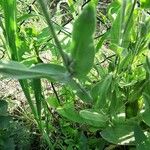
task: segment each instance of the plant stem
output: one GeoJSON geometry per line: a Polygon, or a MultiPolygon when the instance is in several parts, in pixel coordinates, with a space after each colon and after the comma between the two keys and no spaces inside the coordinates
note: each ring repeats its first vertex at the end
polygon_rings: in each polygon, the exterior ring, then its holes
{"type": "Polygon", "coordinates": [[[29,104],[33,114],[36,120],[37,120],[38,116],[37,118],[37,113],[31,98],[29,88],[28,89],[29,86],[27,82],[27,80],[19,80],[19,82],[24,93],[27,100],[29,104]]]}
{"type": "Polygon", "coordinates": [[[40,5],[41,5],[42,10],[45,16],[47,22],[50,29],[51,33],[52,34],[55,41],[55,43],[63,60],[64,63],[67,69],[69,70],[68,62],[67,57],[67,56],[63,50],[61,46],[60,41],[59,41],[54,29],[51,19],[49,13],[48,13],[45,5],[43,0],[38,0],[40,5]]]}
{"type": "Polygon", "coordinates": [[[59,104],[61,103],[57,92],[53,83],[51,81],[51,86],[56,97],[59,104]]]}
{"type": "MultiPolygon", "coordinates": [[[[70,65],[68,61],[70,61],[67,59],[69,59],[67,54],[63,51],[61,46],[60,41],[59,41],[54,29],[49,13],[48,13],[45,5],[43,0],[38,0],[40,5],[41,5],[42,10],[45,16],[47,22],[49,26],[51,33],[52,34],[55,41],[55,43],[63,60],[64,64],[66,67],[69,73],[70,71],[69,65],[70,65]]],[[[89,99],[92,99],[90,95],[84,88],[84,87],[72,79],[71,79],[74,85],[77,87],[83,92],[87,95],[88,95],[89,99]]]]}

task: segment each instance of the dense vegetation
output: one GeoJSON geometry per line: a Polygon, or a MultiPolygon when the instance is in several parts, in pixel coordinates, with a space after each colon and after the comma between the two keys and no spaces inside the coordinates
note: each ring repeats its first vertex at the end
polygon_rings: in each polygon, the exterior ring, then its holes
{"type": "Polygon", "coordinates": [[[114,0],[110,1],[106,0],[59,0],[55,1],[45,0],[35,0],[31,2],[30,0],[0,0],[0,74],[1,80],[7,79],[18,80],[21,88],[25,96],[25,100],[21,102],[16,106],[11,97],[0,95],[0,150],[21,150],[34,149],[43,150],[47,149],[54,150],[111,150],[150,150],[150,144],[150,50],[150,0],[114,0]]]}

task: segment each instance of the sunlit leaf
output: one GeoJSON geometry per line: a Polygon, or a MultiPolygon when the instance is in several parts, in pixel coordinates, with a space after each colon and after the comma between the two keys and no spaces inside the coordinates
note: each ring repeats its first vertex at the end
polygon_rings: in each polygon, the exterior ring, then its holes
{"type": "Polygon", "coordinates": [[[150,8],[150,1],[148,0],[140,0],[141,4],[141,7],[144,8],[150,8]]]}
{"type": "Polygon", "coordinates": [[[146,137],[144,133],[139,126],[135,126],[134,131],[135,141],[137,150],[148,150],[150,147],[150,139],[146,137]]]}
{"type": "Polygon", "coordinates": [[[134,141],[133,133],[134,135],[133,130],[133,125],[124,124],[120,124],[118,123],[117,125],[110,127],[109,127],[105,129],[101,132],[102,137],[107,141],[115,144],[120,144],[122,145],[127,144],[131,144],[129,143],[134,141]]]}
{"type": "Polygon", "coordinates": [[[95,53],[94,42],[93,35],[95,30],[96,22],[96,11],[95,6],[91,3],[84,8],[82,12],[74,23],[72,36],[71,55],[74,61],[72,67],[74,75],[78,78],[84,78],[84,77],[91,69],[93,65],[95,53]]]}
{"type": "Polygon", "coordinates": [[[18,59],[18,54],[16,44],[17,40],[16,35],[17,34],[16,31],[16,25],[17,27],[16,22],[16,0],[7,0],[3,1],[3,6],[5,21],[5,27],[7,39],[6,40],[8,43],[9,47],[8,52],[10,55],[11,59],[16,60],[18,59]]]}
{"type": "Polygon", "coordinates": [[[80,115],[83,119],[84,117],[85,122],[90,125],[96,127],[106,127],[107,126],[108,118],[107,116],[98,112],[97,112],[90,110],[82,110],[80,111],[80,115]]]}
{"type": "Polygon", "coordinates": [[[150,110],[146,110],[143,114],[142,112],[142,118],[145,123],[149,126],[150,126],[150,110]]]}
{"type": "Polygon", "coordinates": [[[108,93],[112,82],[113,76],[112,74],[108,74],[103,80],[103,81],[100,82],[98,86],[99,86],[98,95],[98,99],[97,99],[95,107],[99,107],[102,108],[106,105],[107,101],[107,99],[106,101],[107,95],[108,93]]]}
{"type": "Polygon", "coordinates": [[[3,76],[11,78],[19,79],[38,78],[50,78],[51,80],[58,81],[66,82],[68,79],[68,75],[65,68],[59,65],[51,64],[38,64],[32,67],[28,68],[22,64],[17,62],[11,61],[8,62],[2,61],[0,63],[0,72],[3,76]]]}
{"type": "Polygon", "coordinates": [[[85,122],[84,121],[82,117],[80,117],[79,113],[76,111],[72,103],[68,103],[64,105],[65,106],[59,107],[57,109],[58,113],[64,117],[70,120],[71,121],[81,123],[85,122]]]}

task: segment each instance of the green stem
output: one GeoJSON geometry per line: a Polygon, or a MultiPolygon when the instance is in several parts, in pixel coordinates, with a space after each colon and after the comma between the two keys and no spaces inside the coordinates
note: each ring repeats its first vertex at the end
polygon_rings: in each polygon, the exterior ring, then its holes
{"type": "MultiPolygon", "coordinates": [[[[48,13],[45,5],[43,0],[38,0],[40,5],[41,5],[42,10],[45,16],[47,22],[49,26],[51,33],[52,34],[55,41],[55,43],[63,60],[64,64],[66,67],[68,71],[69,73],[70,71],[69,65],[71,64],[68,63],[69,59],[67,55],[62,49],[60,42],[61,41],[59,41],[54,29],[49,13],[48,13]]],[[[92,99],[90,95],[84,88],[84,87],[72,79],[73,84],[77,87],[83,92],[87,95],[88,95],[89,99],[92,99]]]]}
{"type": "Polygon", "coordinates": [[[50,149],[50,150],[54,150],[52,143],[51,143],[48,135],[45,131],[42,125],[41,121],[38,121],[37,119],[38,127],[40,130],[42,134],[48,145],[50,149]]]}
{"type": "Polygon", "coordinates": [[[21,86],[27,100],[29,104],[33,114],[36,120],[37,120],[37,113],[31,98],[29,89],[28,86],[29,88],[27,81],[25,80],[19,80],[21,86]]]}
{"type": "Polygon", "coordinates": [[[63,60],[64,63],[67,69],[69,70],[68,62],[67,57],[67,56],[63,50],[61,46],[60,41],[59,41],[54,29],[51,19],[51,18],[48,12],[47,13],[47,9],[45,5],[43,0],[38,0],[40,5],[41,5],[42,10],[45,16],[47,22],[50,29],[51,33],[52,34],[55,41],[55,43],[63,60]]]}

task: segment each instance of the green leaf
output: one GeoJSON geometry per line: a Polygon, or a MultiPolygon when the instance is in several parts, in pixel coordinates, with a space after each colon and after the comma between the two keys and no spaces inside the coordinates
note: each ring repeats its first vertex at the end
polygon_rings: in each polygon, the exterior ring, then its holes
{"type": "Polygon", "coordinates": [[[5,23],[6,37],[7,35],[6,40],[8,42],[8,46],[9,46],[8,52],[11,58],[11,59],[16,60],[18,60],[18,54],[16,44],[17,39],[16,36],[17,32],[16,34],[16,25],[17,27],[16,20],[16,0],[4,0],[3,3],[4,17],[5,23]]]}
{"type": "Polygon", "coordinates": [[[144,88],[145,89],[146,82],[145,78],[144,80],[140,80],[135,83],[132,88],[132,92],[130,94],[129,100],[130,99],[129,101],[132,102],[138,100],[141,96],[143,92],[144,88]]]}
{"type": "Polygon", "coordinates": [[[150,147],[150,139],[146,137],[144,133],[141,129],[140,126],[135,126],[134,131],[135,141],[137,150],[148,150],[150,147]]]}
{"type": "Polygon", "coordinates": [[[8,127],[9,123],[9,122],[11,119],[11,117],[9,116],[0,116],[0,129],[4,129],[8,127]]]}
{"type": "Polygon", "coordinates": [[[118,124],[120,123],[116,124],[115,126],[109,127],[105,129],[101,132],[101,136],[107,141],[115,144],[122,144],[120,145],[128,144],[132,144],[129,142],[134,141],[133,134],[133,125],[127,124],[118,124]]]}
{"type": "Polygon", "coordinates": [[[66,82],[68,80],[68,76],[70,76],[66,73],[66,69],[62,66],[54,64],[38,64],[32,67],[28,68],[24,65],[20,63],[12,61],[7,62],[5,61],[0,61],[0,73],[6,77],[18,79],[38,78],[48,78],[54,81],[59,81],[66,82]]]}
{"type": "Polygon", "coordinates": [[[75,109],[73,103],[69,103],[68,101],[68,103],[61,107],[58,107],[57,110],[59,114],[68,119],[71,121],[79,123],[84,123],[84,119],[83,121],[82,116],[81,118],[79,114],[75,109]]]}
{"type": "Polygon", "coordinates": [[[92,110],[81,110],[80,112],[80,116],[84,119],[86,123],[92,126],[97,127],[106,127],[107,126],[108,118],[106,115],[102,114],[92,110]]]}
{"type": "MultiPolygon", "coordinates": [[[[116,90],[113,91],[111,97],[111,101],[109,109],[111,114],[111,115],[115,114],[118,110],[119,101],[117,97],[117,91],[119,93],[117,90],[117,85],[115,85],[116,90]]],[[[119,95],[119,94],[118,93],[118,95],[119,95]]]]}
{"type": "Polygon", "coordinates": [[[150,110],[149,109],[147,110],[143,113],[142,114],[142,118],[145,123],[149,126],[150,126],[150,110]]]}
{"type": "Polygon", "coordinates": [[[98,84],[95,84],[92,88],[90,92],[92,97],[93,97],[94,102],[96,102],[98,98],[99,94],[99,89],[100,83],[96,83],[98,84]]]}
{"type": "Polygon", "coordinates": [[[102,36],[98,42],[96,46],[96,52],[98,52],[99,48],[100,50],[102,46],[105,40],[106,40],[110,33],[109,29],[106,33],[105,32],[103,36],[102,34],[102,36]]]}
{"type": "Polygon", "coordinates": [[[116,16],[119,9],[120,9],[121,5],[121,3],[117,0],[113,0],[115,1],[112,1],[108,7],[108,16],[111,21],[115,20],[114,19],[114,16],[116,16]]]}
{"type": "Polygon", "coordinates": [[[17,21],[18,23],[28,19],[32,17],[38,16],[34,14],[23,14],[21,17],[17,18],[17,21]]]}
{"type": "Polygon", "coordinates": [[[146,71],[147,71],[148,74],[150,74],[150,58],[148,57],[146,57],[146,61],[145,66],[144,66],[146,71]]]}
{"type": "Polygon", "coordinates": [[[39,119],[41,119],[41,115],[42,103],[43,99],[42,95],[42,91],[41,80],[39,79],[33,79],[32,84],[33,84],[34,96],[35,98],[37,111],[39,119]]]}
{"type": "Polygon", "coordinates": [[[46,99],[47,103],[51,106],[50,107],[56,108],[60,106],[60,105],[56,97],[55,97],[49,96],[51,97],[48,97],[47,101],[46,99]]]}
{"type": "Polygon", "coordinates": [[[88,150],[89,149],[88,146],[88,140],[86,136],[82,133],[80,136],[79,142],[80,140],[79,147],[80,149],[84,150],[88,150]]]}
{"type": "Polygon", "coordinates": [[[99,88],[98,92],[99,90],[98,98],[96,102],[96,103],[95,107],[99,107],[102,108],[107,104],[106,97],[107,99],[107,95],[111,86],[112,81],[113,77],[113,75],[112,74],[108,74],[104,79],[104,80],[99,83],[99,88]]]}
{"type": "Polygon", "coordinates": [[[128,6],[123,11],[126,11],[125,15],[124,12],[122,12],[123,14],[121,15],[124,15],[122,21],[123,21],[122,28],[123,33],[122,34],[122,38],[121,47],[128,48],[129,45],[131,41],[131,34],[132,36],[131,32],[131,29],[135,30],[133,28],[133,26],[137,16],[137,14],[134,14],[134,8],[136,4],[136,3],[133,2],[129,0],[127,0],[127,4],[124,4],[128,6]]]}
{"type": "Polygon", "coordinates": [[[0,115],[5,115],[7,112],[8,107],[8,103],[6,101],[2,100],[0,100],[0,115]]]}
{"type": "Polygon", "coordinates": [[[118,45],[118,46],[127,48],[129,44],[131,35],[130,36],[130,31],[131,31],[133,24],[134,26],[133,19],[133,12],[132,5],[133,7],[132,1],[128,0],[124,1],[121,1],[122,5],[119,9],[119,5],[118,8],[118,10],[117,15],[112,25],[110,32],[110,37],[109,37],[112,43],[118,45]]]}
{"type": "Polygon", "coordinates": [[[117,16],[112,25],[110,32],[110,38],[111,42],[115,44],[120,45],[119,42],[120,44],[121,36],[121,25],[122,23],[120,19],[121,19],[121,10],[119,9],[117,16]]]}
{"type": "Polygon", "coordinates": [[[71,55],[73,59],[74,63],[73,61],[72,69],[75,76],[76,77],[82,79],[80,78],[84,78],[91,69],[93,65],[95,53],[94,42],[93,35],[95,30],[96,22],[96,10],[95,5],[92,4],[92,2],[85,7],[80,15],[75,22],[73,27],[72,40],[71,51],[71,55]]]}
{"type": "Polygon", "coordinates": [[[122,61],[120,62],[118,72],[119,70],[119,74],[120,73],[127,70],[131,65],[133,60],[133,56],[131,52],[126,55],[128,56],[124,56],[122,61]]]}
{"type": "Polygon", "coordinates": [[[143,92],[143,95],[145,106],[146,109],[150,109],[150,100],[149,102],[150,98],[150,95],[145,92],[143,92]]]}
{"type": "MultiPolygon", "coordinates": [[[[51,34],[49,30],[49,27],[44,27],[46,28],[42,29],[41,33],[37,35],[37,42],[40,44],[46,42],[48,39],[49,38],[51,37],[51,34]]],[[[49,44],[50,44],[50,43],[49,42],[49,44]]]]}
{"type": "Polygon", "coordinates": [[[144,8],[150,8],[150,1],[148,0],[140,0],[141,4],[141,7],[144,8]]]}
{"type": "Polygon", "coordinates": [[[85,102],[92,102],[93,100],[93,99],[90,93],[87,89],[83,89],[85,88],[83,87],[79,84],[78,85],[76,81],[72,79],[72,81],[71,79],[68,83],[72,89],[76,91],[76,95],[82,100],[85,102]]]}
{"type": "Polygon", "coordinates": [[[15,150],[15,145],[14,138],[7,138],[7,141],[6,139],[3,146],[3,150],[15,150]]]}

